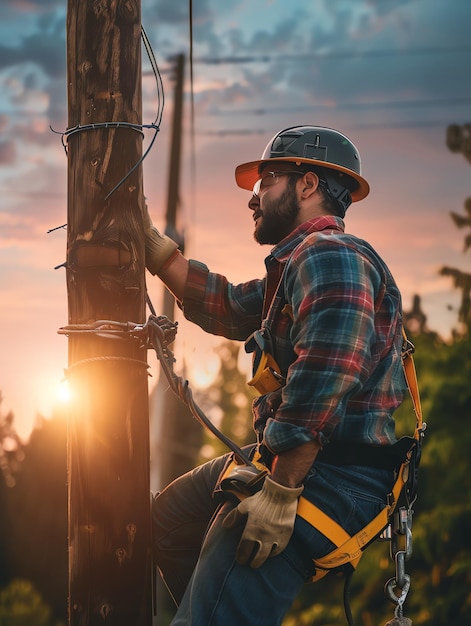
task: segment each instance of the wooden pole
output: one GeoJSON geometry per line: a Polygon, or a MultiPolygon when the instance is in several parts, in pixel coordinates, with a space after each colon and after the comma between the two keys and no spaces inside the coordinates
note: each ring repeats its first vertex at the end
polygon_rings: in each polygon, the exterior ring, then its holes
{"type": "MultiPolygon", "coordinates": [[[[180,197],[181,144],[182,138],[183,101],[184,83],[184,55],[180,54],[176,56],[175,65],[175,77],[174,106],[172,124],[172,136],[168,177],[167,205],[166,214],[166,233],[177,240],[180,244],[180,248],[183,248],[183,238],[177,231],[177,215],[180,197]]],[[[167,289],[165,293],[163,309],[165,315],[172,318],[174,310],[174,298],[167,289]]]]}
{"type": "MultiPolygon", "coordinates": [[[[157,386],[159,429],[155,442],[156,460],[157,488],[160,490],[178,476],[194,468],[203,439],[203,428],[192,416],[190,411],[168,386],[168,382],[162,371],[157,386]]],[[[178,229],[178,212],[180,205],[180,183],[183,111],[184,105],[184,54],[179,54],[175,59],[175,74],[174,101],[168,175],[166,222],[165,233],[179,242],[180,250],[184,250],[184,236],[178,229]]],[[[175,312],[175,297],[164,287],[163,314],[173,321],[175,312]]]]}
{"type": "MultiPolygon", "coordinates": [[[[137,129],[104,124],[120,122],[141,125],[141,31],[140,0],[102,0],[95,2],[68,0],[67,28],[68,128],[78,130],[68,135],[68,215],[67,276],[69,327],[73,329],[100,320],[141,323],[145,320],[145,266],[143,220],[144,199],[141,167],[137,168],[113,193],[109,194],[139,160],[142,154],[142,135],[137,129]]],[[[129,337],[120,338],[94,333],[72,332],[69,336],[69,380],[73,396],[69,420],[68,450],[69,516],[69,625],[76,626],[148,626],[152,621],[148,403],[146,347],[129,337]]]]}

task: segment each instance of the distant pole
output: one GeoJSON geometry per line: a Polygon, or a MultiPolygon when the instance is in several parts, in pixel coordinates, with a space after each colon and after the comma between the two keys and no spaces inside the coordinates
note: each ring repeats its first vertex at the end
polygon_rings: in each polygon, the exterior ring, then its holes
{"type": "MultiPolygon", "coordinates": [[[[184,55],[180,54],[176,56],[175,65],[175,79],[174,102],[169,170],[168,175],[167,207],[166,214],[166,233],[170,236],[177,238],[181,248],[183,247],[183,238],[177,231],[177,215],[180,198],[181,145],[182,141],[183,98],[184,88],[184,55]]],[[[167,289],[164,298],[164,314],[171,318],[174,310],[174,298],[167,289]]]]}
{"type": "MultiPolygon", "coordinates": [[[[144,199],[141,167],[137,169],[108,196],[142,156],[142,136],[138,129],[101,124],[121,122],[139,125],[142,119],[141,72],[141,21],[140,0],[87,2],[83,0],[68,0],[67,32],[68,128],[78,131],[68,134],[68,209],[67,278],[69,327],[78,330],[78,325],[89,325],[98,320],[141,323],[145,320],[145,268],[143,220],[144,199]]],[[[149,626],[152,622],[152,610],[148,404],[146,348],[133,339],[71,331],[69,338],[68,376],[73,396],[69,419],[68,450],[69,522],[69,626],[149,626]]]]}
{"type": "MultiPolygon", "coordinates": [[[[160,490],[175,478],[194,467],[203,438],[203,432],[200,425],[192,416],[190,411],[173,392],[169,387],[165,376],[161,371],[156,391],[157,400],[158,432],[154,442],[156,474],[155,487],[160,490]]],[[[178,229],[178,214],[180,206],[180,186],[182,139],[182,129],[184,102],[184,89],[185,59],[183,53],[175,56],[173,111],[168,176],[166,219],[165,232],[179,243],[180,249],[184,250],[184,236],[178,229]]],[[[175,313],[175,297],[164,287],[163,306],[163,314],[173,321],[175,313]]]]}

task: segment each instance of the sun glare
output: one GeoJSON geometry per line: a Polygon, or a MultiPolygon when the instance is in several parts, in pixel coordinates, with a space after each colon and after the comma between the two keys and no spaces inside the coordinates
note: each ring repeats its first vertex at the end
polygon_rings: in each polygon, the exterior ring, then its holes
{"type": "Polygon", "coordinates": [[[64,404],[68,404],[71,399],[71,392],[68,381],[64,379],[57,385],[56,392],[56,398],[59,403],[64,404]]]}

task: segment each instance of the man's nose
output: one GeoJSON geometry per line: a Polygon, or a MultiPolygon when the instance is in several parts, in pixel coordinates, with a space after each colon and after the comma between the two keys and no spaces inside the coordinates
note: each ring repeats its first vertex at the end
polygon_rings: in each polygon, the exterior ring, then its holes
{"type": "Polygon", "coordinates": [[[253,194],[248,203],[248,207],[253,211],[255,211],[258,207],[259,209],[260,201],[259,197],[255,194],[253,194]]]}

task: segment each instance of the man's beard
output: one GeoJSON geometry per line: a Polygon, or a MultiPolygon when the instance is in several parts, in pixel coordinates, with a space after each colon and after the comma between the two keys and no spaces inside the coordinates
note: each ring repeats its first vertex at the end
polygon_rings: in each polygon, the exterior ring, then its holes
{"type": "Polygon", "coordinates": [[[266,200],[262,216],[260,219],[260,224],[255,227],[254,238],[261,245],[265,244],[276,245],[293,231],[295,221],[299,214],[300,209],[294,188],[288,183],[288,187],[279,199],[272,201],[266,200]]]}

